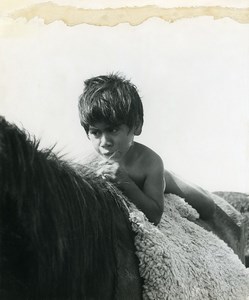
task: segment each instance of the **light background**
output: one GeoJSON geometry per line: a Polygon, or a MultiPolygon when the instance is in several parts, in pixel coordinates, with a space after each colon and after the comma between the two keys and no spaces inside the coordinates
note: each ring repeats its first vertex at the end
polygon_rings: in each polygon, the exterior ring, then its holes
{"type": "Polygon", "coordinates": [[[228,191],[249,192],[249,25],[236,22],[228,18],[217,20],[206,16],[169,23],[157,18],[152,18],[138,26],[132,26],[126,23],[113,27],[82,24],[70,27],[59,21],[46,25],[38,18],[28,22],[23,19],[13,20],[2,15],[0,22],[1,35],[0,40],[0,114],[28,130],[41,139],[41,147],[47,147],[57,143],[56,149],[71,158],[82,161],[93,150],[79,122],[77,108],[78,98],[82,91],[83,81],[92,76],[119,71],[137,85],[144,104],[145,122],[142,135],[136,140],[149,146],[161,155],[166,167],[184,178],[212,191],[219,190],[228,191]]]}

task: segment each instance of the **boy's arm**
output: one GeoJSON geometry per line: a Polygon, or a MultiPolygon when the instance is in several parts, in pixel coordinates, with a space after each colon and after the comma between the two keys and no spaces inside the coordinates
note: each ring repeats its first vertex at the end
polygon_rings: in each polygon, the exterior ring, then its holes
{"type": "Polygon", "coordinates": [[[134,181],[129,177],[127,181],[120,181],[119,186],[126,196],[146,215],[150,222],[154,223],[156,225],[160,222],[164,207],[164,189],[165,185],[164,176],[164,170],[163,163],[159,157],[154,160],[153,164],[150,168],[145,180],[142,190],[138,187],[134,181]]]}
{"type": "Polygon", "coordinates": [[[170,193],[175,194],[183,198],[193,207],[197,210],[200,215],[201,219],[209,219],[213,216],[215,209],[215,205],[213,200],[211,194],[198,186],[191,183],[191,184],[184,181],[177,176],[171,172],[165,170],[164,173],[166,184],[165,193],[170,193]]]}
{"type": "Polygon", "coordinates": [[[125,168],[115,162],[113,163],[110,162],[102,167],[101,172],[104,176],[112,181],[114,181],[117,185],[130,200],[132,202],[145,214],[149,221],[157,225],[160,221],[163,212],[164,202],[164,190],[165,186],[164,175],[164,169],[162,161],[160,157],[155,157],[147,168],[147,172],[144,183],[142,189],[140,189],[132,178],[128,174],[125,168]]]}

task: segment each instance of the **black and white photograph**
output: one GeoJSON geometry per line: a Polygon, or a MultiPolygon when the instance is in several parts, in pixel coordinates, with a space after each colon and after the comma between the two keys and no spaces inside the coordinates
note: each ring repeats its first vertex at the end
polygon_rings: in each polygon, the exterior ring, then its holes
{"type": "Polygon", "coordinates": [[[194,300],[249,300],[249,1],[143,0],[93,0],[29,0],[9,1],[0,2],[0,278],[0,298],[4,300],[91,300],[95,299],[194,300]]]}

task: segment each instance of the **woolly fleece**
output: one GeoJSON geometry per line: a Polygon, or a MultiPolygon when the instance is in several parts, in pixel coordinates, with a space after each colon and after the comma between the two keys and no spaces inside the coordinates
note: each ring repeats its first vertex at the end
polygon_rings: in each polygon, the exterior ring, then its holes
{"type": "Polygon", "coordinates": [[[249,271],[241,262],[236,254],[220,239],[211,232],[209,232],[190,221],[198,218],[198,213],[182,199],[174,195],[167,195],[165,198],[165,209],[160,224],[156,227],[148,221],[144,214],[133,205],[130,206],[130,219],[135,236],[136,253],[139,259],[139,268],[141,277],[144,279],[143,294],[143,299],[158,300],[164,299],[173,300],[244,300],[249,299],[249,271]]]}

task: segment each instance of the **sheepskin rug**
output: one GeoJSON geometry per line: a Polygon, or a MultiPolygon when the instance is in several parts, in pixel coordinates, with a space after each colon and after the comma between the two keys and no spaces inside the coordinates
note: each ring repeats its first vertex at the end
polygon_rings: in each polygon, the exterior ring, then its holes
{"type": "Polygon", "coordinates": [[[143,299],[159,300],[162,299],[175,300],[179,299],[190,300],[244,300],[249,299],[249,270],[245,268],[236,254],[220,239],[211,232],[207,231],[191,221],[198,219],[198,213],[182,199],[174,195],[167,195],[165,198],[165,209],[160,223],[157,227],[150,223],[142,212],[137,209],[134,205],[130,205],[129,209],[130,219],[135,236],[136,253],[139,259],[140,276],[144,279],[143,294],[143,299]]]}
{"type": "Polygon", "coordinates": [[[238,211],[241,213],[244,218],[245,230],[245,244],[246,242],[245,249],[245,255],[246,265],[249,269],[249,194],[242,193],[238,192],[230,192],[218,191],[220,192],[215,192],[213,193],[223,198],[238,211]]]}

